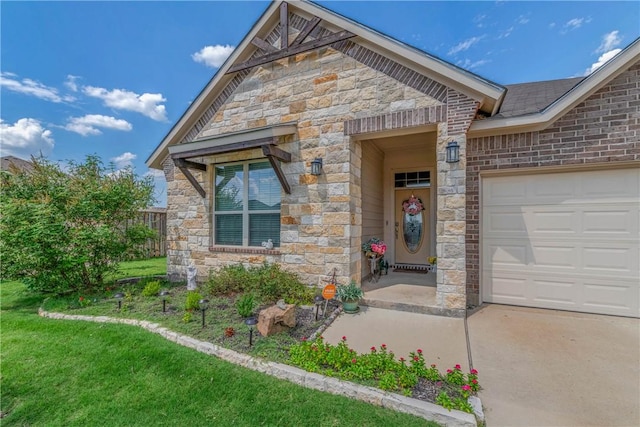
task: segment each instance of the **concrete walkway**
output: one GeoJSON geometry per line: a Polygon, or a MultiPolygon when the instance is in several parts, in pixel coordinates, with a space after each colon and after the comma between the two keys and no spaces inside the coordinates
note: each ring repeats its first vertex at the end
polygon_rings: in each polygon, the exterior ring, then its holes
{"type": "Polygon", "coordinates": [[[480,382],[484,389],[479,394],[485,408],[486,426],[640,426],[640,319],[495,305],[488,305],[467,318],[474,368],[478,369],[480,382]]]}
{"type": "Polygon", "coordinates": [[[337,344],[346,335],[349,346],[359,353],[368,353],[373,345],[377,347],[385,343],[389,351],[393,351],[397,358],[402,357],[407,359],[410,352],[422,349],[425,360],[428,364],[435,363],[441,371],[451,368],[457,364],[461,364],[462,369],[468,372],[469,365],[464,323],[464,319],[390,310],[370,307],[360,307],[360,312],[356,314],[341,314],[329,327],[323,334],[324,339],[333,344],[337,344]]]}

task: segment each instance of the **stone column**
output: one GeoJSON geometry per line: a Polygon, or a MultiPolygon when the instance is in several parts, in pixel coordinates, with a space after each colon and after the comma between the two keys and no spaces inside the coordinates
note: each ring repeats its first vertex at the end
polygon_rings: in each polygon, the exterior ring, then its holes
{"type": "Polygon", "coordinates": [[[446,123],[438,123],[437,150],[437,222],[436,227],[437,243],[436,247],[437,257],[437,303],[440,308],[446,310],[452,310],[451,315],[465,309],[466,301],[465,241],[466,219],[466,204],[465,191],[466,169],[466,139],[464,135],[458,135],[454,138],[449,136],[446,123]],[[460,147],[460,161],[456,163],[446,163],[446,145],[455,139],[460,147]]]}

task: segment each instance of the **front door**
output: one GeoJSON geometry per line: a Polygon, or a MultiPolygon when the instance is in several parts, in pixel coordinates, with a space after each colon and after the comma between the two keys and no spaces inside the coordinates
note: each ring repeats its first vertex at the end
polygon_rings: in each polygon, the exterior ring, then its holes
{"type": "Polygon", "coordinates": [[[404,264],[423,265],[428,264],[428,260],[430,244],[429,221],[429,214],[430,188],[415,188],[411,189],[404,188],[395,190],[395,264],[404,264]]]}

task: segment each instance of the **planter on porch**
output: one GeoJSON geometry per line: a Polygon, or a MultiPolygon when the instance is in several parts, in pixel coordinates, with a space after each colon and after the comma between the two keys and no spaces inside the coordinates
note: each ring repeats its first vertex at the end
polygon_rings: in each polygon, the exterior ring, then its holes
{"type": "Polygon", "coordinates": [[[364,293],[360,287],[356,285],[355,281],[352,280],[348,285],[338,285],[336,293],[337,298],[341,301],[343,305],[343,309],[345,313],[354,313],[358,312],[359,308],[359,300],[363,297],[364,293]]]}

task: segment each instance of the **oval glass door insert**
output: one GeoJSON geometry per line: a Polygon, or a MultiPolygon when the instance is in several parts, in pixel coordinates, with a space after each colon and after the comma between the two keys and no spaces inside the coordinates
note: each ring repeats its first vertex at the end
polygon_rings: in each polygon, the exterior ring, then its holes
{"type": "Polygon", "coordinates": [[[420,213],[413,215],[405,213],[403,219],[403,237],[406,248],[411,253],[416,253],[420,249],[424,234],[424,226],[423,228],[424,220],[424,212],[420,212],[420,213]]]}

